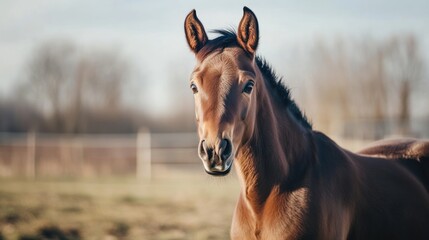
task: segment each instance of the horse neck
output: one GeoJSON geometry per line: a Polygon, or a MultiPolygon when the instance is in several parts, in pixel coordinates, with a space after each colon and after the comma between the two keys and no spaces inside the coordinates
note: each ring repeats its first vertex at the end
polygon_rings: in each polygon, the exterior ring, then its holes
{"type": "Polygon", "coordinates": [[[274,89],[266,81],[261,79],[264,83],[257,93],[257,103],[255,126],[253,133],[249,139],[242,146],[237,156],[239,168],[239,175],[241,176],[244,194],[255,208],[260,207],[275,188],[281,190],[289,188],[299,180],[300,174],[306,169],[305,166],[311,158],[310,154],[312,146],[311,131],[303,127],[292,115],[280,100],[275,98],[274,89]]]}

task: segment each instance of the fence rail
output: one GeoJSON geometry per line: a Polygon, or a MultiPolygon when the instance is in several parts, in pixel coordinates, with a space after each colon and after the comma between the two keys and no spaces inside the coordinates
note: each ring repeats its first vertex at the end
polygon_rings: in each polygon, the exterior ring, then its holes
{"type": "Polygon", "coordinates": [[[153,165],[162,164],[200,164],[196,153],[197,139],[197,134],[193,132],[179,133],[153,133],[143,130],[136,134],[99,134],[91,135],[87,134],[77,135],[42,134],[32,133],[22,134],[0,133],[0,177],[12,177],[23,176],[31,178],[57,176],[85,177],[119,175],[135,175],[138,179],[151,180],[153,165]]]}

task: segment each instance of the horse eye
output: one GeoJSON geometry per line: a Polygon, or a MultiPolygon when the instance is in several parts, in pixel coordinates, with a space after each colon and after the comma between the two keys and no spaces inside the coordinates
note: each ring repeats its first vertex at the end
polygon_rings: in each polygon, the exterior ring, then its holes
{"type": "Polygon", "coordinates": [[[195,94],[199,91],[198,90],[195,84],[193,82],[190,86],[190,87],[194,94],[195,94]]]}
{"type": "Polygon", "coordinates": [[[244,87],[242,92],[248,94],[250,94],[252,92],[254,85],[254,81],[250,80],[246,83],[245,87],[244,87]]]}

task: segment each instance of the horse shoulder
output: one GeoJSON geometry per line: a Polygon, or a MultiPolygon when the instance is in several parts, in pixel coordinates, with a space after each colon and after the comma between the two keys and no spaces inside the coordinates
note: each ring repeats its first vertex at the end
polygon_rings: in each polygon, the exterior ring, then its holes
{"type": "Polygon", "coordinates": [[[315,193],[312,199],[319,216],[318,223],[318,239],[347,239],[353,220],[355,212],[355,206],[359,196],[359,190],[361,186],[359,178],[359,167],[353,154],[339,146],[323,133],[315,132],[314,136],[315,144],[317,151],[317,162],[313,182],[315,182],[313,189],[315,193]]]}

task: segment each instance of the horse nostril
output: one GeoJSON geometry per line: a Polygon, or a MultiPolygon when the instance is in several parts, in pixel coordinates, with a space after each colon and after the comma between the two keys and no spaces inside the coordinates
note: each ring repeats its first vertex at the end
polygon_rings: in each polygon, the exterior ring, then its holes
{"type": "Polygon", "coordinates": [[[212,157],[213,153],[213,149],[208,147],[205,141],[206,140],[202,140],[200,144],[199,153],[201,158],[205,160],[210,160],[212,157]]]}
{"type": "Polygon", "coordinates": [[[219,155],[222,161],[223,160],[227,160],[230,156],[232,152],[232,145],[229,139],[223,139],[220,144],[219,147],[219,155]]]}

